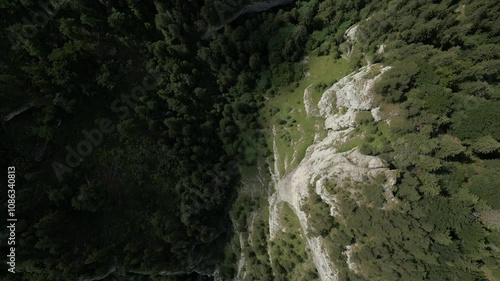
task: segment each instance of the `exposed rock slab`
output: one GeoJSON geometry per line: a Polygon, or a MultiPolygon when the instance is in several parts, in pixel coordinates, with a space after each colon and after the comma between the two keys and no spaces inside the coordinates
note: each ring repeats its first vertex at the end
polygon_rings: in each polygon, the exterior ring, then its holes
{"type": "MultiPolygon", "coordinates": [[[[359,72],[353,73],[343,78],[325,91],[318,105],[321,116],[326,117],[325,128],[333,130],[339,130],[355,126],[357,111],[367,110],[371,110],[375,108],[373,93],[373,88],[375,84],[380,78],[383,73],[390,69],[390,67],[382,67],[379,65],[369,65],[360,69],[359,72]],[[372,77],[374,72],[379,72],[376,76],[372,77]]],[[[374,115],[374,118],[379,118],[379,115],[374,115]]]]}
{"type": "MultiPolygon", "coordinates": [[[[335,144],[346,141],[352,137],[351,133],[356,125],[355,120],[356,112],[360,110],[375,110],[372,91],[375,81],[390,68],[370,65],[363,68],[358,72],[349,75],[344,78],[325,91],[318,105],[321,116],[325,118],[325,126],[331,130],[326,137],[317,141],[309,147],[304,158],[296,168],[282,177],[274,170],[275,192],[269,197],[270,213],[270,236],[272,241],[280,228],[278,203],[287,202],[296,214],[303,230],[307,235],[310,227],[308,220],[308,214],[301,209],[309,195],[310,186],[314,187],[315,192],[331,207],[330,215],[336,215],[335,205],[336,199],[334,195],[328,193],[325,185],[329,182],[341,183],[347,180],[360,182],[367,177],[373,177],[382,174],[387,178],[388,185],[393,184],[392,174],[386,162],[375,156],[362,155],[357,149],[344,152],[338,152],[335,144]],[[379,74],[374,77],[370,77],[374,67],[379,67],[379,74]],[[339,113],[339,107],[343,109],[339,113]]],[[[338,280],[338,274],[327,253],[321,236],[306,235],[307,244],[321,280],[328,281],[338,280]]],[[[351,262],[350,267],[356,268],[351,262]]]]}

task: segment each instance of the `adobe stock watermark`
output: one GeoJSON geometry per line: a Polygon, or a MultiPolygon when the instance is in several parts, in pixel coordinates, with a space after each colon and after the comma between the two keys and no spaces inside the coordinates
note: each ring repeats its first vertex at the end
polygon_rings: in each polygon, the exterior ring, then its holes
{"type": "MultiPolygon", "coordinates": [[[[99,120],[98,127],[90,130],[83,129],[82,132],[84,139],[79,141],[75,148],[68,145],[65,147],[66,153],[63,164],[57,161],[52,161],[52,168],[59,182],[63,182],[63,175],[66,173],[70,173],[83,162],[84,157],[89,156],[93,151],[97,147],[103,142],[104,136],[109,134],[115,131],[116,126],[112,120],[107,118],[103,118],[99,120]]],[[[161,73],[155,73],[150,76],[143,79],[142,84],[134,87],[128,95],[122,94],[120,99],[116,99],[111,103],[110,108],[114,113],[120,114],[119,120],[126,120],[131,114],[138,102],[141,102],[142,98],[146,96],[147,92],[153,90],[157,87],[158,78],[161,73]]]]}
{"type": "Polygon", "coordinates": [[[56,1],[46,0],[39,0],[37,4],[39,5],[40,10],[31,13],[33,14],[31,19],[24,17],[21,19],[24,24],[18,31],[11,30],[8,35],[8,39],[11,44],[13,49],[18,48],[22,43],[26,43],[27,40],[35,37],[40,31],[40,29],[56,16],[60,8],[65,4],[69,2],[69,0],[60,0],[56,1]]]}

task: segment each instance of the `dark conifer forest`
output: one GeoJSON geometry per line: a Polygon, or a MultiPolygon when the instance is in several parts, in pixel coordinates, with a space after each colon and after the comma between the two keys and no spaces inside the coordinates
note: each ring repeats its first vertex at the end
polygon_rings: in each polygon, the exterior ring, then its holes
{"type": "MultiPolygon", "coordinates": [[[[242,199],[240,188],[247,169],[263,165],[263,171],[269,169],[274,147],[266,139],[270,130],[262,113],[268,99],[281,94],[279,90],[299,83],[309,68],[302,62],[305,55],[345,62],[346,74],[372,63],[392,66],[373,87],[378,102],[394,111],[398,120],[385,127],[369,118],[362,120],[363,138],[356,146],[362,154],[380,157],[398,174],[393,194],[400,204],[389,211],[376,206],[383,192],[379,185],[345,183],[365,191],[373,205],[359,205],[342,187],[334,186],[345,221],[329,218],[328,206],[312,206],[310,213],[319,235],[327,239],[329,256],[336,267],[338,280],[500,280],[500,4],[494,0],[405,1],[401,0],[297,0],[262,11],[245,13],[231,19],[243,8],[261,1],[239,0],[126,0],[110,1],[56,0],[0,0],[0,144],[2,223],[9,205],[7,167],[15,167],[16,274],[8,273],[9,235],[5,227],[1,234],[2,262],[0,280],[21,281],[86,280],[235,280],[239,255],[228,250],[237,232],[243,232],[250,211],[265,206],[242,199]],[[343,245],[359,242],[364,245],[352,258],[364,274],[355,274],[347,268],[343,245]],[[346,42],[345,30],[358,23],[357,42],[346,42]]],[[[297,263],[291,252],[289,262],[267,260],[268,234],[257,227],[252,240],[262,244],[247,252],[246,280],[320,280],[314,270],[301,277],[289,277],[297,263]]],[[[291,118],[282,118],[278,124],[292,126],[291,118]]],[[[310,197],[311,206],[322,199],[310,197]]],[[[315,88],[324,90],[336,81],[315,88]]]]}

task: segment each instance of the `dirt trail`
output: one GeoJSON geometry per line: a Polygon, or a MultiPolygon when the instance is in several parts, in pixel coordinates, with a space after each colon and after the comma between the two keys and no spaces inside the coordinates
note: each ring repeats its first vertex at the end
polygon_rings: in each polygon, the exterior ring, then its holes
{"type": "Polygon", "coordinates": [[[244,276],[245,258],[243,246],[245,242],[245,240],[243,236],[243,233],[239,233],[240,251],[240,256],[237,267],[237,273],[235,279],[233,280],[238,281],[239,281],[243,278],[244,280],[244,276]],[[241,279],[240,277],[241,275],[241,279]]]}

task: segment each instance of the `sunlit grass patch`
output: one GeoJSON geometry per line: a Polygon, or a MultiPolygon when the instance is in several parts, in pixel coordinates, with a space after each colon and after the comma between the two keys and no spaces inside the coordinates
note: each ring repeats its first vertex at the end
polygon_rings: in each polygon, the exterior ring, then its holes
{"type": "Polygon", "coordinates": [[[347,61],[340,59],[336,59],[330,56],[315,56],[308,59],[308,70],[309,76],[305,76],[299,81],[288,86],[275,89],[275,95],[268,98],[264,107],[261,111],[263,126],[268,129],[267,142],[269,147],[273,148],[273,138],[276,143],[275,151],[278,155],[278,168],[281,176],[289,172],[298,165],[305,155],[307,148],[313,143],[315,134],[319,133],[324,137],[324,120],[317,113],[312,116],[308,116],[304,103],[304,92],[307,87],[311,86],[311,94],[306,102],[310,103],[312,107],[317,109],[317,105],[324,90],[349,73],[349,66],[347,61]],[[276,135],[272,135],[272,129],[274,125],[276,135]],[[314,87],[321,84],[325,87],[314,87]]]}

